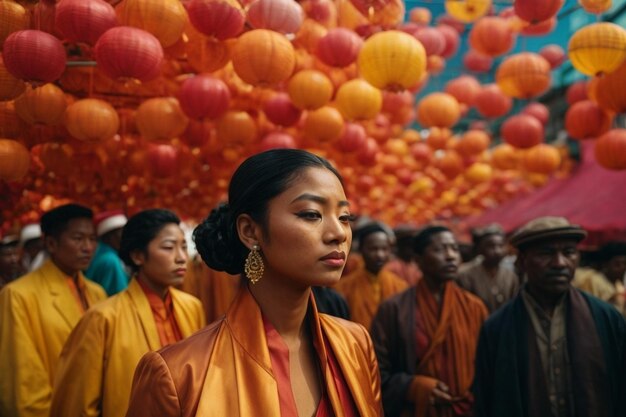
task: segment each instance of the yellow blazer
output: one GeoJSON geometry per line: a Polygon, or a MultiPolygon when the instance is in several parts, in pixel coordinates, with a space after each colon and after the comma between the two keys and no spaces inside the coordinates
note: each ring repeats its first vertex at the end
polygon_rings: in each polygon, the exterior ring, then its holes
{"type": "MultiPolygon", "coordinates": [[[[272,371],[271,362],[260,309],[248,289],[244,286],[239,293],[225,316],[186,340],[156,352],[150,352],[143,357],[136,369],[127,417],[225,417],[280,416],[280,409],[277,382],[272,371]]],[[[366,330],[360,325],[323,314],[318,315],[313,298],[311,297],[314,336],[319,340],[324,339],[329,343],[351,393],[360,416],[383,416],[379,372],[372,343],[366,330]]],[[[321,364],[325,387],[336,417],[345,417],[328,363],[321,364]]],[[[327,357],[324,350],[320,356],[327,357]]]]}
{"type": "MultiPolygon", "coordinates": [[[[136,365],[145,353],[162,348],[149,302],[138,282],[133,278],[126,290],[112,297],[89,310],[79,322],[66,342],[60,357],[52,398],[51,417],[87,416],[122,417],[126,414],[133,375],[136,365]]],[[[187,337],[204,326],[204,314],[201,303],[197,298],[171,287],[171,292],[175,317],[183,336],[187,337]]]]}
{"type": "MultiPolygon", "coordinates": [[[[53,382],[60,352],[71,331],[83,314],[66,281],[66,275],[49,259],[42,267],[20,278],[4,287],[0,293],[0,417],[48,417],[53,382]]],[[[79,280],[85,283],[87,300],[90,306],[107,297],[104,290],[97,284],[85,279],[79,272],[79,280]]]]}

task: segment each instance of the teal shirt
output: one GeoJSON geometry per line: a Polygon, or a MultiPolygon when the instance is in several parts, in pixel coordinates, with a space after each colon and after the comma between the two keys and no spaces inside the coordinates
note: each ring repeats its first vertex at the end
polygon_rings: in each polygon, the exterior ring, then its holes
{"type": "Polygon", "coordinates": [[[89,267],[85,272],[85,276],[91,280],[101,285],[109,297],[124,290],[128,287],[129,277],[125,269],[122,261],[115,250],[110,246],[102,242],[99,242],[93,259],[89,267]]]}

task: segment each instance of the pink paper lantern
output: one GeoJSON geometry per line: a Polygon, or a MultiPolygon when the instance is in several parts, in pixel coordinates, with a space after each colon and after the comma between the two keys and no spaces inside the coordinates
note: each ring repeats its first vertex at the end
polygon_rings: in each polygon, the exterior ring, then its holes
{"type": "Polygon", "coordinates": [[[588,96],[588,82],[585,80],[579,81],[572,84],[568,87],[566,94],[566,99],[568,104],[572,105],[578,101],[587,100],[588,96]]]}
{"type": "Polygon", "coordinates": [[[352,31],[344,28],[336,28],[328,31],[328,33],[319,40],[315,52],[317,57],[325,64],[335,67],[345,67],[355,62],[359,52],[363,44],[362,38],[352,31]]]}
{"type": "Polygon", "coordinates": [[[279,132],[272,132],[267,135],[261,140],[260,147],[261,151],[284,148],[293,149],[297,148],[295,140],[291,135],[285,133],[279,132]]]}
{"type": "Polygon", "coordinates": [[[99,68],[104,74],[113,79],[132,78],[142,81],[148,81],[159,76],[164,55],[161,44],[155,36],[140,29],[124,26],[110,28],[99,38],[95,46],[95,58],[99,68]]]}
{"type": "Polygon", "coordinates": [[[344,127],[343,133],[337,141],[336,144],[338,148],[344,152],[348,153],[357,151],[364,146],[367,139],[366,130],[362,125],[355,123],[346,123],[344,127]]]}
{"type": "Polygon", "coordinates": [[[302,111],[293,105],[293,104],[287,93],[278,93],[271,97],[264,103],[263,110],[268,119],[273,123],[277,125],[287,127],[293,125],[299,121],[302,113],[302,111]]]}
{"type": "Polygon", "coordinates": [[[178,151],[173,146],[165,144],[149,144],[147,152],[147,157],[148,167],[153,176],[157,178],[169,178],[176,174],[179,168],[178,165],[178,151]]]}
{"type": "Polygon", "coordinates": [[[304,13],[301,6],[296,2],[292,0],[257,0],[249,5],[247,12],[248,20],[253,27],[257,29],[267,29],[272,30],[286,34],[296,33],[300,28],[304,17],[304,13]]]}
{"type": "Polygon", "coordinates": [[[551,69],[558,68],[566,59],[566,55],[563,49],[559,45],[553,44],[544,46],[539,52],[539,56],[540,55],[549,62],[551,69]]]}
{"type": "Polygon", "coordinates": [[[84,42],[91,45],[95,44],[99,37],[110,28],[117,26],[117,17],[114,9],[110,4],[103,0],[61,0],[56,6],[55,20],[56,28],[62,35],[66,39],[71,42],[84,42]]]}
{"type": "Polygon", "coordinates": [[[235,37],[240,34],[243,30],[245,22],[245,14],[237,2],[233,0],[191,0],[186,6],[191,23],[200,32],[208,36],[217,38],[219,40],[224,40],[235,37]]]}
{"type": "Polygon", "coordinates": [[[199,75],[187,79],[183,82],[178,93],[178,98],[181,108],[186,115],[193,119],[200,119],[205,118],[214,119],[219,117],[227,111],[230,103],[230,92],[228,86],[221,80],[210,75],[199,75]]]}
{"type": "Polygon", "coordinates": [[[426,27],[416,32],[414,36],[417,40],[421,42],[428,56],[435,55],[441,55],[446,47],[446,39],[443,34],[436,28],[430,27],[426,27]]]}
{"type": "Polygon", "coordinates": [[[474,50],[470,49],[463,57],[463,63],[465,67],[469,70],[474,72],[481,73],[488,72],[491,68],[493,64],[493,59],[474,50]]]}
{"type": "Polygon", "coordinates": [[[549,120],[550,112],[548,107],[543,104],[536,102],[532,102],[522,109],[521,113],[530,115],[536,118],[545,126],[549,120]]]}
{"type": "Polygon", "coordinates": [[[2,53],[6,69],[15,77],[24,80],[39,83],[45,83],[52,82],[60,78],[65,69],[66,61],[65,49],[59,39],[48,33],[37,30],[23,30],[12,33],[5,40],[2,53]]]}
{"type": "Polygon", "coordinates": [[[445,42],[445,46],[440,55],[444,58],[449,58],[453,56],[457,53],[460,43],[460,39],[458,31],[452,27],[445,24],[441,24],[435,28],[444,36],[445,42]]]}
{"type": "Polygon", "coordinates": [[[488,118],[494,118],[503,116],[511,110],[513,103],[512,99],[504,94],[496,84],[490,84],[483,87],[480,92],[476,95],[474,104],[479,113],[488,118]]]}

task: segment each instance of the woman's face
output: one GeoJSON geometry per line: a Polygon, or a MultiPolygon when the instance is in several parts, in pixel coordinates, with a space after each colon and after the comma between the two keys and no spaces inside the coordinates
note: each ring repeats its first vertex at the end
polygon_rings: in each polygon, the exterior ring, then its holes
{"type": "Polygon", "coordinates": [[[284,192],[270,201],[268,205],[268,218],[266,234],[261,237],[260,245],[265,265],[264,279],[288,280],[304,287],[315,285],[324,286],[333,285],[340,279],[352,241],[352,234],[349,222],[351,218],[347,199],[339,179],[329,170],[322,168],[307,168],[298,176],[284,192]]]}
{"type": "Polygon", "coordinates": [[[155,237],[150,242],[145,253],[137,253],[135,263],[140,265],[140,275],[149,286],[158,293],[162,294],[168,287],[181,285],[186,272],[186,263],[188,258],[186,241],[182,230],[176,223],[169,223],[163,227],[155,237]]]}

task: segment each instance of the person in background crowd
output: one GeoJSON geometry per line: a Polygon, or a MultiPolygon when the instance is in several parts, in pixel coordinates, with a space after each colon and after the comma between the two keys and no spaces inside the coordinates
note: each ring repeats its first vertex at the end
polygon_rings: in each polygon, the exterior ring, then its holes
{"type": "Polygon", "coordinates": [[[612,304],[626,317],[626,290],[624,286],[624,282],[626,271],[626,242],[619,242],[610,242],[602,246],[599,251],[600,268],[606,279],[615,289],[615,294],[612,300],[612,304]]]}
{"type": "Polygon", "coordinates": [[[484,302],[490,313],[492,313],[516,295],[519,287],[519,280],[513,269],[503,264],[503,260],[506,255],[506,242],[504,231],[496,224],[480,229],[473,230],[473,243],[478,257],[474,260],[461,266],[459,274],[458,285],[476,295],[484,302]]]}
{"type": "Polygon", "coordinates": [[[52,397],[50,417],[82,416],[123,417],[126,413],[134,370],[142,355],[179,341],[195,332],[204,326],[204,314],[200,301],[195,297],[171,287],[181,284],[186,271],[187,245],[177,216],[169,210],[152,209],[142,211],[132,216],[124,228],[120,242],[120,255],[133,271],[134,276],[127,289],[90,309],[78,323],[70,335],[60,356],[52,397]]]}
{"type": "Polygon", "coordinates": [[[26,224],[20,232],[20,246],[22,250],[22,263],[26,272],[31,272],[40,267],[44,263],[48,256],[45,250],[40,224],[26,224]]]}
{"type": "Polygon", "coordinates": [[[19,237],[12,235],[8,235],[0,239],[0,290],[7,284],[23,274],[23,269],[20,261],[19,246],[19,237]]]}
{"type": "Polygon", "coordinates": [[[480,327],[487,316],[487,309],[479,298],[460,288],[455,284],[461,259],[455,235],[447,228],[442,226],[427,226],[415,236],[413,246],[423,277],[416,285],[382,303],[372,323],[371,333],[380,367],[385,415],[389,417],[412,415],[417,417],[452,416],[472,416],[472,397],[470,390],[474,372],[474,356],[480,327]]]}
{"type": "Polygon", "coordinates": [[[393,231],[396,239],[396,258],[392,259],[385,265],[384,269],[393,273],[407,282],[409,286],[416,284],[421,277],[421,272],[417,264],[414,259],[414,254],[412,244],[413,238],[417,232],[415,228],[408,226],[395,228],[393,231]]]}
{"type": "Polygon", "coordinates": [[[109,211],[95,215],[96,230],[99,241],[94,257],[89,267],[85,272],[86,277],[99,284],[104,288],[108,296],[113,295],[127,288],[129,281],[129,276],[118,254],[120,246],[120,242],[123,228],[127,221],[126,216],[120,211],[109,211]]]}
{"type": "Polygon", "coordinates": [[[511,243],[519,250],[515,267],[527,277],[526,284],[514,299],[489,318],[482,327],[476,358],[476,375],[473,387],[475,399],[475,415],[483,417],[587,416],[602,417],[626,416],[626,321],[612,306],[571,286],[579,258],[578,244],[586,235],[585,230],[561,217],[540,217],[529,222],[517,230],[511,238],[511,243]]]}
{"type": "Polygon", "coordinates": [[[407,288],[408,284],[396,275],[383,269],[386,263],[391,259],[391,242],[388,234],[380,225],[373,223],[362,228],[359,233],[359,247],[364,261],[364,265],[341,279],[334,288],[346,299],[350,312],[351,319],[369,329],[370,324],[381,302],[407,288]]]}
{"type": "Polygon", "coordinates": [[[202,260],[200,256],[198,254],[187,262],[187,274],[183,283],[180,289],[198,298],[202,303],[205,313],[207,323],[211,323],[224,315],[238,292],[241,284],[241,280],[239,276],[232,275],[222,271],[211,270],[202,260]]]}
{"type": "Polygon", "coordinates": [[[221,204],[194,230],[194,240],[199,253],[210,268],[232,274],[244,274],[248,281],[241,289],[224,317],[184,341],[145,355],[136,367],[127,417],[258,416],[382,416],[378,369],[371,342],[366,329],[354,323],[319,313],[311,292],[311,286],[331,286],[339,280],[351,242],[350,211],[340,175],[326,160],[305,151],[292,149],[275,149],[251,156],[238,167],[230,181],[228,204],[221,204]]]}
{"type": "Polygon", "coordinates": [[[316,303],[319,312],[327,314],[347,320],[350,320],[350,314],[348,305],[344,297],[335,290],[329,287],[313,286],[312,290],[316,303]]]}
{"type": "Polygon", "coordinates": [[[85,279],[81,271],[87,268],[95,252],[96,238],[93,223],[93,215],[91,209],[75,204],[67,204],[49,211],[42,216],[41,223],[45,246],[50,258],[42,267],[5,286],[0,293],[0,367],[2,375],[0,379],[0,415],[4,417],[48,417],[52,391],[59,355],[66,340],[73,328],[88,308],[106,297],[104,290],[97,284],[85,279]]]}

